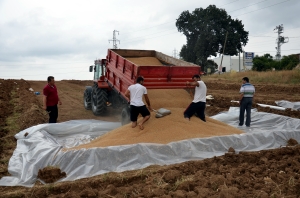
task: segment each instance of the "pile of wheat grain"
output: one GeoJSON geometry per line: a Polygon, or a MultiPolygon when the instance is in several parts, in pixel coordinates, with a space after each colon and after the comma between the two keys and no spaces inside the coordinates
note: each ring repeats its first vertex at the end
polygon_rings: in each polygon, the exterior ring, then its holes
{"type": "MultiPolygon", "coordinates": [[[[206,117],[207,122],[204,122],[196,117],[192,117],[190,121],[184,119],[183,114],[184,110],[190,103],[192,99],[189,93],[184,90],[148,90],[148,95],[153,109],[165,108],[171,110],[171,114],[161,118],[155,118],[155,112],[151,112],[151,117],[148,122],[145,123],[144,130],[140,130],[139,127],[131,128],[131,124],[128,124],[113,130],[87,144],[74,148],[77,149],[83,148],[102,147],[122,145],[141,143],[155,143],[166,144],[171,142],[194,138],[199,138],[215,136],[220,136],[234,134],[239,134],[243,132],[222,122],[206,117]]],[[[139,117],[138,122],[143,118],[139,117]]]]}
{"type": "Polygon", "coordinates": [[[138,66],[163,66],[163,64],[155,57],[127,57],[125,58],[138,66]]]}

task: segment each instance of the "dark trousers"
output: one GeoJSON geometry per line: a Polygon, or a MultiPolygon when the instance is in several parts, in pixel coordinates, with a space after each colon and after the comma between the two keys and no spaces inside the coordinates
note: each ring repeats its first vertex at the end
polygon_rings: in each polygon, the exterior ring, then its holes
{"type": "Polygon", "coordinates": [[[199,118],[205,122],[206,122],[205,116],[205,112],[206,104],[205,102],[200,102],[194,103],[192,102],[185,111],[184,113],[184,117],[186,118],[190,118],[191,117],[196,113],[199,118]]]}
{"type": "Polygon", "coordinates": [[[250,126],[251,120],[251,113],[252,101],[252,97],[246,98],[244,97],[241,102],[240,107],[239,124],[241,127],[244,123],[244,116],[246,110],[246,126],[250,126]]]}
{"type": "Polygon", "coordinates": [[[49,115],[49,123],[55,123],[57,122],[58,114],[58,109],[57,105],[53,106],[47,106],[47,111],[49,115]]]}

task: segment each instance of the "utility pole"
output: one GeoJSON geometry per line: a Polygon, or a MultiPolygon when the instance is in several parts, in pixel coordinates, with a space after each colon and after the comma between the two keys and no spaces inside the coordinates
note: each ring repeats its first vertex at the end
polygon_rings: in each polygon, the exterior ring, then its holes
{"type": "Polygon", "coordinates": [[[118,41],[120,45],[120,40],[116,39],[116,32],[117,32],[119,36],[119,31],[115,30],[113,32],[113,38],[114,39],[110,40],[109,41],[110,44],[110,41],[114,42],[113,43],[113,49],[117,49],[117,43],[118,41]]]}
{"type": "Polygon", "coordinates": [[[276,34],[277,32],[278,34],[278,38],[276,40],[277,47],[275,47],[277,51],[276,56],[275,56],[278,61],[281,59],[281,45],[288,42],[289,40],[289,38],[288,37],[284,37],[280,35],[283,33],[284,27],[283,29],[283,24],[280,25],[275,27],[277,28],[274,29],[274,31],[277,30],[276,34]]]}
{"type": "Polygon", "coordinates": [[[240,66],[240,60],[241,62],[240,57],[240,50],[239,53],[239,73],[241,69],[240,66]]]}
{"type": "Polygon", "coordinates": [[[175,47],[174,50],[172,52],[174,58],[177,58],[178,54],[177,50],[176,49],[175,47]]]}
{"type": "Polygon", "coordinates": [[[219,76],[221,71],[222,73],[222,67],[223,57],[226,45],[228,32],[227,30],[226,35],[223,49],[223,53],[221,59],[221,61],[219,69],[219,76]]]}

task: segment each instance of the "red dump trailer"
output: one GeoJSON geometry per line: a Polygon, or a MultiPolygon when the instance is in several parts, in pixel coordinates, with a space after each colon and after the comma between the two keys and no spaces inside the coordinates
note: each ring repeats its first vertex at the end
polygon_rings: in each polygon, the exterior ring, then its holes
{"type": "Polygon", "coordinates": [[[147,89],[180,89],[186,87],[185,82],[190,81],[192,76],[196,74],[202,74],[200,65],[198,65],[174,58],[154,50],[142,50],[120,49],[108,49],[106,59],[95,60],[95,65],[90,66],[90,72],[94,72],[94,86],[87,86],[84,95],[84,105],[86,109],[91,109],[95,115],[104,115],[108,107],[113,108],[122,108],[122,124],[130,123],[128,99],[124,94],[127,89],[130,85],[134,84],[138,76],[143,76],[145,80],[144,85],[147,89]]]}

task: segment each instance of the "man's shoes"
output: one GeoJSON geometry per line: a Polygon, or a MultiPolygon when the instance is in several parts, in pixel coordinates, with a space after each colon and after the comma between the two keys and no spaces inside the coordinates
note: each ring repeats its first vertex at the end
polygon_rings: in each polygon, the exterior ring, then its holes
{"type": "Polygon", "coordinates": [[[238,126],[244,126],[240,124],[239,124],[238,126]]]}
{"type": "Polygon", "coordinates": [[[250,125],[246,125],[246,127],[250,127],[250,125]]]}

